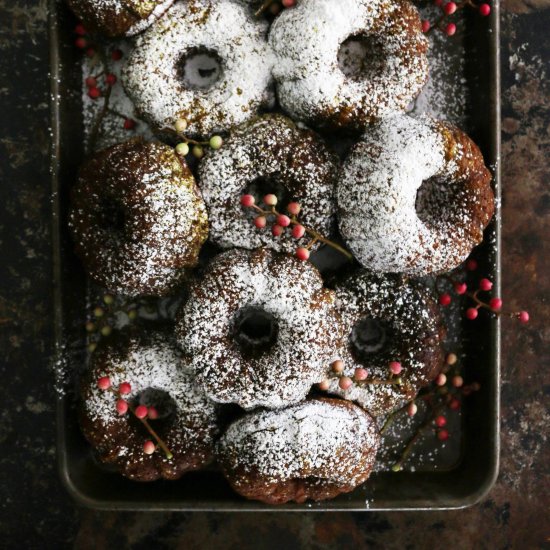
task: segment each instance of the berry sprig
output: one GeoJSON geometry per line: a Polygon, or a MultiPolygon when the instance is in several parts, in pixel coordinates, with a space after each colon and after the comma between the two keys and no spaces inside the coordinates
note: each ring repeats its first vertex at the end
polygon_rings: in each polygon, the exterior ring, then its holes
{"type": "Polygon", "coordinates": [[[241,197],[241,205],[246,208],[254,209],[258,214],[254,219],[254,225],[259,229],[263,229],[267,227],[268,223],[271,224],[271,230],[274,237],[280,237],[289,227],[293,238],[300,239],[307,235],[311,237],[310,242],[305,246],[296,247],[295,256],[302,261],[307,261],[310,256],[312,247],[317,243],[320,242],[329,246],[346,256],[349,260],[353,260],[352,254],[348,251],[336,243],[328,239],[315,230],[305,226],[299,221],[298,217],[301,212],[301,206],[296,202],[292,202],[287,205],[287,212],[289,215],[284,214],[277,210],[278,198],[273,194],[268,194],[263,197],[263,203],[266,209],[256,205],[254,195],[246,194],[241,197]]]}
{"type": "Polygon", "coordinates": [[[112,333],[116,315],[123,312],[128,318],[129,322],[132,323],[137,319],[138,313],[136,308],[132,305],[120,307],[116,302],[115,297],[110,294],[105,294],[102,298],[102,304],[94,307],[88,320],[85,325],[86,332],[89,334],[89,343],[87,348],[90,353],[94,352],[97,346],[98,341],[103,337],[107,337],[112,333]]]}
{"type": "Polygon", "coordinates": [[[444,364],[431,386],[421,391],[416,398],[407,403],[402,407],[388,416],[380,431],[383,435],[397,418],[405,414],[411,418],[419,414],[419,404],[423,403],[422,412],[424,416],[414,433],[407,442],[399,458],[391,467],[394,472],[401,471],[419,439],[428,431],[432,430],[436,438],[442,443],[446,442],[451,436],[448,427],[448,416],[460,410],[463,398],[477,391],[482,387],[476,382],[465,386],[457,355],[449,352],[446,357],[444,364]]]}
{"type": "MultiPolygon", "coordinates": [[[[487,278],[481,278],[478,283],[478,287],[473,291],[468,289],[468,285],[465,282],[457,280],[447,275],[442,275],[436,281],[436,289],[438,281],[443,281],[449,284],[457,296],[465,296],[474,302],[472,307],[467,308],[465,312],[465,317],[469,320],[474,320],[478,318],[480,309],[484,309],[489,311],[497,317],[504,316],[519,320],[523,324],[529,323],[530,318],[528,311],[507,311],[503,310],[503,300],[499,297],[493,296],[486,299],[479,298],[481,293],[489,293],[493,288],[493,282],[487,278]]],[[[450,292],[443,291],[438,293],[438,302],[442,307],[446,307],[451,304],[453,298],[450,292]]],[[[473,260],[469,260],[466,264],[467,271],[475,271],[477,268],[477,263],[473,260]]]]}
{"type": "MultiPolygon", "coordinates": [[[[121,383],[117,389],[113,388],[111,379],[105,376],[98,379],[97,384],[100,390],[108,391],[118,398],[115,405],[117,412],[120,416],[124,416],[129,412],[139,419],[164,453],[168,460],[173,459],[173,454],[164,442],[152,427],[147,419],[156,420],[159,416],[157,410],[153,407],[147,407],[141,404],[134,408],[125,396],[129,395],[132,390],[130,383],[126,382],[121,383]]],[[[153,441],[148,440],[144,442],[143,449],[145,454],[150,455],[154,453],[157,448],[153,441]]]]}
{"type": "Polygon", "coordinates": [[[218,135],[214,135],[207,140],[203,141],[195,140],[185,135],[185,132],[188,127],[188,121],[182,118],[177,120],[172,128],[162,128],[161,132],[170,134],[180,141],[175,148],[177,154],[181,156],[186,156],[191,152],[196,159],[201,159],[205,155],[204,146],[207,146],[214,150],[217,150],[221,148],[223,144],[223,138],[218,135]]]}
{"type": "Polygon", "coordinates": [[[435,0],[434,4],[442,10],[442,14],[433,24],[428,20],[422,20],[422,31],[427,35],[435,29],[442,31],[448,36],[452,36],[456,33],[457,27],[454,22],[449,22],[448,18],[459,11],[465,8],[475,9],[481,16],[485,17],[491,14],[491,6],[487,3],[478,3],[471,0],[466,0],[456,3],[453,1],[446,2],[443,0],[435,0]]]}
{"type": "Polygon", "coordinates": [[[353,378],[348,376],[344,375],[344,362],[341,360],[337,360],[332,363],[329,377],[318,384],[318,388],[323,391],[328,391],[330,387],[330,379],[339,379],[338,385],[342,390],[346,391],[355,385],[360,387],[381,385],[388,386],[399,386],[403,384],[404,380],[402,376],[403,368],[400,362],[394,361],[388,363],[388,378],[384,379],[380,378],[369,378],[370,374],[368,370],[363,368],[356,368],[354,372],[353,378]]]}
{"type": "Polygon", "coordinates": [[[265,0],[258,9],[255,13],[255,16],[258,17],[262,16],[265,12],[269,11],[270,15],[278,15],[283,8],[288,8],[293,7],[297,4],[297,0],[265,0]]]}

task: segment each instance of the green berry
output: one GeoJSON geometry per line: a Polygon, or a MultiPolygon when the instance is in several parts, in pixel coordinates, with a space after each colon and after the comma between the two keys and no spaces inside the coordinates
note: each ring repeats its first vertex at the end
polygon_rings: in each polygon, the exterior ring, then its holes
{"type": "Polygon", "coordinates": [[[102,336],[106,336],[105,337],[110,335],[112,331],[112,329],[109,325],[105,325],[107,326],[102,327],[101,331],[100,331],[102,336]]]}
{"type": "Polygon", "coordinates": [[[86,323],[85,328],[87,332],[91,332],[95,331],[96,327],[95,323],[94,323],[90,321],[86,323]]]}
{"type": "Polygon", "coordinates": [[[394,464],[391,469],[392,469],[393,472],[398,472],[402,470],[402,466],[398,463],[396,464],[394,464]]]}
{"type": "Polygon", "coordinates": [[[106,305],[110,305],[114,303],[114,296],[113,296],[109,294],[105,294],[103,297],[103,300],[106,305]]]}
{"type": "Polygon", "coordinates": [[[204,151],[201,145],[195,145],[192,150],[193,155],[197,158],[200,159],[204,156],[204,151]]]}
{"type": "Polygon", "coordinates": [[[96,350],[97,346],[97,344],[95,343],[90,343],[87,347],[88,351],[91,353],[92,353],[96,350]]]}
{"type": "Polygon", "coordinates": [[[175,149],[176,149],[176,153],[181,156],[186,156],[189,152],[189,146],[187,143],[183,142],[177,145],[175,149]]]}
{"type": "Polygon", "coordinates": [[[136,319],[138,315],[138,314],[137,310],[133,309],[132,309],[130,310],[129,310],[127,314],[128,314],[128,318],[132,321],[136,319]]]}
{"type": "Polygon", "coordinates": [[[104,311],[103,308],[100,307],[96,307],[93,312],[94,316],[99,318],[103,316],[104,315],[104,311]]]}
{"type": "Polygon", "coordinates": [[[210,138],[209,144],[211,148],[215,150],[220,149],[223,144],[223,140],[220,135],[215,135],[210,138]]]}
{"type": "Polygon", "coordinates": [[[178,119],[174,125],[175,129],[178,133],[183,133],[187,129],[188,125],[187,121],[184,119],[178,119]]]}

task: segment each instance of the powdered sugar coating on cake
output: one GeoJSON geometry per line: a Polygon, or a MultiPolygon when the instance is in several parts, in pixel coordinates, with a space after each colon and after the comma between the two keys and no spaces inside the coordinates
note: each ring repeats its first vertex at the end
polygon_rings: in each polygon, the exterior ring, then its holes
{"type": "Polygon", "coordinates": [[[74,237],[76,250],[90,276],[98,283],[114,293],[132,296],[143,294],[160,295],[171,293],[186,278],[189,269],[196,265],[200,249],[207,237],[208,225],[206,210],[197,188],[192,174],[184,161],[167,145],[135,139],[111,147],[94,155],[81,169],[78,183],[72,191],[72,207],[70,215],[70,227],[74,237]]]}
{"type": "Polygon", "coordinates": [[[132,36],[146,29],[157,19],[173,4],[175,0],[68,0],[69,5],[82,20],[88,30],[97,30],[109,36],[132,36]]]}
{"type": "Polygon", "coordinates": [[[264,194],[271,193],[277,195],[279,200],[278,209],[284,212],[284,204],[296,200],[302,207],[301,223],[327,237],[333,232],[335,223],[335,184],[337,176],[338,159],[327,148],[319,136],[309,130],[299,128],[289,119],[280,115],[265,115],[234,130],[221,149],[209,152],[199,167],[199,184],[209,213],[210,225],[210,240],[224,248],[241,247],[249,249],[265,246],[280,251],[293,252],[300,242],[293,238],[289,228],[279,237],[274,237],[269,229],[259,229],[252,223],[257,214],[254,210],[243,208],[240,202],[242,195],[253,192],[259,205],[264,194]],[[252,190],[249,186],[263,179],[261,194],[252,190]]]}
{"type": "Polygon", "coordinates": [[[405,110],[410,101],[418,94],[426,80],[428,74],[426,53],[428,44],[421,31],[420,20],[415,7],[406,0],[301,0],[296,7],[284,11],[272,25],[269,40],[276,56],[274,74],[278,87],[278,95],[281,106],[295,118],[320,125],[361,127],[374,119],[405,110]],[[367,42],[346,42],[356,37],[366,38],[367,42]]]}
{"type": "Polygon", "coordinates": [[[374,464],[379,442],[378,430],[372,418],[360,408],[348,403],[331,399],[307,401],[282,410],[253,412],[233,423],[219,441],[217,455],[225,474],[236,491],[245,496],[273,504],[279,504],[292,500],[302,502],[309,498],[320,500],[333,497],[340,493],[351,491],[368,477],[374,464]]]}
{"type": "Polygon", "coordinates": [[[212,261],[201,280],[192,286],[189,298],[178,315],[176,334],[180,346],[191,358],[190,364],[197,377],[197,381],[211,399],[224,403],[235,403],[246,409],[257,407],[280,408],[302,400],[313,385],[324,378],[324,373],[334,354],[337,322],[333,291],[324,289],[320,274],[311,264],[302,262],[293,257],[263,249],[252,251],[234,249],[218,256],[212,261]],[[236,333],[248,318],[261,323],[264,319],[267,340],[260,350],[255,348],[251,351],[243,348],[242,332],[236,333]]]}
{"type": "Polygon", "coordinates": [[[100,345],[92,357],[91,370],[83,384],[81,414],[81,425],[86,436],[98,451],[102,460],[113,464],[127,477],[144,481],[160,478],[175,479],[186,471],[197,468],[210,461],[215,437],[217,433],[217,406],[208,399],[196,384],[188,366],[187,361],[177,348],[173,338],[163,333],[131,331],[117,335],[100,345]],[[146,455],[143,451],[143,443],[152,438],[145,428],[129,413],[122,416],[117,413],[116,404],[119,396],[112,392],[99,389],[97,379],[108,375],[113,389],[118,389],[121,383],[128,382],[132,391],[123,398],[131,403],[157,407],[160,416],[159,420],[150,420],[151,425],[174,455],[173,459],[168,460],[162,450],[158,448],[153,455],[146,455]],[[171,399],[160,403],[156,401],[152,390],[165,393],[171,399]]]}
{"type": "Polygon", "coordinates": [[[267,23],[253,17],[248,7],[236,0],[186,0],[171,7],[165,15],[137,40],[122,73],[124,87],[141,115],[158,129],[172,128],[178,119],[185,119],[188,123],[186,135],[207,137],[215,132],[224,130],[250,119],[268,99],[271,80],[272,55],[266,41],[267,23]],[[190,54],[208,57],[213,63],[207,72],[212,73],[212,79],[204,89],[194,87],[198,82],[185,80],[181,59],[190,54]]]}
{"type": "Polygon", "coordinates": [[[404,114],[381,121],[369,128],[344,162],[337,189],[337,197],[340,231],[354,255],[363,266],[375,272],[393,272],[418,275],[448,271],[464,261],[474,246],[482,242],[484,229],[492,217],[494,210],[494,196],[490,185],[491,175],[485,166],[480,151],[470,138],[453,126],[425,117],[418,120],[404,114]]]}
{"type": "Polygon", "coordinates": [[[339,379],[327,368],[328,392],[356,402],[375,416],[392,412],[404,402],[413,398],[421,388],[433,380],[440,370],[443,361],[442,340],[445,333],[437,305],[424,285],[393,275],[375,275],[365,271],[361,271],[350,276],[336,288],[337,306],[340,313],[344,336],[339,356],[344,363],[343,375],[353,379],[356,369],[367,369],[369,378],[361,382],[355,381],[348,390],[339,388],[339,379]],[[399,362],[403,369],[401,374],[402,384],[391,384],[398,377],[390,375],[389,368],[390,362],[399,362]]]}

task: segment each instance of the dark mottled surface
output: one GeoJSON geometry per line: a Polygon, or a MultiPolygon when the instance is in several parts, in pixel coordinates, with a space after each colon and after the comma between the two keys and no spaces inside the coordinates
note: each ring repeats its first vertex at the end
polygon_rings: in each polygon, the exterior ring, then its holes
{"type": "Polygon", "coordinates": [[[515,308],[526,307],[531,311],[533,322],[521,330],[512,320],[503,322],[502,468],[497,484],[481,504],[464,511],[431,513],[313,514],[263,514],[259,515],[99,513],[75,508],[56,478],[52,376],[46,367],[51,350],[51,306],[48,157],[48,108],[46,0],[0,0],[0,202],[4,210],[0,222],[0,343],[3,380],[0,419],[1,547],[12,548],[123,548],[348,548],[537,548],[550,546],[550,448],[548,441],[550,378],[549,251],[550,171],[550,84],[548,80],[550,53],[550,0],[508,0],[504,6],[502,45],[503,90],[504,294],[515,308]]]}

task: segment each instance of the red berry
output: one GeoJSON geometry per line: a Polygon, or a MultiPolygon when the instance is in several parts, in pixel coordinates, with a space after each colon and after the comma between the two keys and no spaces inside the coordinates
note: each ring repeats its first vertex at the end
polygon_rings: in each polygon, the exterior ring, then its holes
{"type": "Polygon", "coordinates": [[[478,264],[476,260],[472,259],[469,259],[466,263],[466,269],[470,271],[474,271],[478,268],[478,264]]]}
{"type": "Polygon", "coordinates": [[[443,4],[443,0],[434,0],[434,5],[435,5],[439,7],[441,7],[443,4]]]}
{"type": "Polygon", "coordinates": [[[493,284],[489,279],[485,278],[484,278],[480,280],[479,284],[479,288],[483,291],[489,291],[492,289],[493,285],[493,284]]]}
{"type": "Polygon", "coordinates": [[[303,261],[307,261],[308,260],[310,256],[310,251],[307,249],[302,247],[298,247],[296,251],[296,256],[299,260],[303,261]]]}
{"type": "Polygon", "coordinates": [[[262,229],[266,227],[267,221],[267,220],[265,216],[257,216],[254,220],[254,224],[258,229],[262,229]]]}
{"type": "Polygon", "coordinates": [[[150,441],[146,441],[143,446],[143,450],[145,454],[150,455],[154,453],[156,449],[155,445],[152,441],[148,440],[150,441]]]}
{"type": "Polygon", "coordinates": [[[111,381],[109,377],[105,376],[98,379],[97,384],[100,389],[105,390],[109,389],[111,386],[111,381]]]}
{"type": "Polygon", "coordinates": [[[110,86],[114,85],[117,81],[117,76],[111,73],[109,73],[105,76],[105,80],[106,84],[110,86]]]}
{"type": "Polygon", "coordinates": [[[418,411],[418,409],[417,405],[413,402],[410,402],[407,408],[407,412],[408,416],[412,417],[415,416],[418,411]]]}
{"type": "Polygon", "coordinates": [[[93,87],[88,90],[88,96],[92,99],[98,99],[101,95],[101,91],[100,89],[96,87],[93,87]]]}
{"type": "Polygon", "coordinates": [[[490,300],[489,304],[490,308],[494,311],[499,311],[502,307],[503,304],[502,299],[495,297],[490,300]]]}
{"type": "Polygon", "coordinates": [[[299,239],[303,237],[306,232],[305,227],[299,224],[296,224],[292,229],[292,236],[297,239],[299,239]]]}
{"type": "Polygon", "coordinates": [[[445,374],[443,373],[441,373],[436,377],[435,382],[436,385],[441,387],[445,385],[447,381],[447,378],[445,374]]]}
{"type": "Polygon", "coordinates": [[[530,318],[530,316],[528,312],[526,311],[522,311],[518,313],[518,318],[520,322],[525,324],[529,322],[530,318]]]}
{"type": "Polygon", "coordinates": [[[488,16],[491,12],[491,8],[489,4],[484,3],[479,6],[479,12],[481,16],[488,16]]]}
{"type": "Polygon", "coordinates": [[[431,27],[431,25],[430,21],[426,20],[423,20],[421,25],[422,31],[423,33],[427,33],[431,27]]]}
{"type": "Polygon", "coordinates": [[[254,205],[255,204],[255,200],[253,195],[248,194],[241,196],[241,205],[245,207],[250,207],[254,205]]]}
{"type": "Polygon", "coordinates": [[[458,399],[454,398],[453,398],[449,404],[449,407],[450,409],[455,411],[460,409],[460,402],[458,399]]]}
{"type": "Polygon", "coordinates": [[[339,386],[342,390],[346,390],[350,388],[353,384],[353,383],[352,379],[346,376],[344,376],[340,378],[339,382],[339,386]]]}
{"type": "Polygon", "coordinates": [[[75,40],[75,44],[77,48],[81,49],[85,49],[87,46],[87,41],[85,38],[81,37],[80,37],[75,40]]]}
{"type": "Polygon", "coordinates": [[[283,7],[288,8],[295,6],[296,2],[296,0],[282,0],[282,3],[283,7]]]}
{"type": "Polygon", "coordinates": [[[439,296],[439,300],[438,300],[440,305],[446,307],[444,306],[448,306],[451,302],[452,301],[451,297],[448,293],[444,293],[439,296]]]}
{"type": "Polygon", "coordinates": [[[91,58],[95,56],[96,52],[94,48],[92,47],[91,47],[86,50],[86,56],[90,57],[91,58]]]}
{"type": "Polygon", "coordinates": [[[457,29],[455,24],[454,23],[450,23],[446,26],[445,31],[445,33],[449,36],[453,36],[456,32],[457,29]]]}
{"type": "Polygon", "coordinates": [[[272,194],[268,194],[264,196],[263,201],[266,205],[271,206],[276,206],[278,201],[276,195],[272,194]]]}
{"type": "Polygon", "coordinates": [[[435,422],[436,426],[441,428],[445,426],[446,426],[447,422],[446,418],[444,416],[440,415],[435,418],[435,422]]]}
{"type": "Polygon", "coordinates": [[[467,287],[466,283],[462,283],[458,282],[453,284],[454,288],[454,289],[457,294],[462,295],[466,293],[467,291],[467,287]]]}
{"type": "Polygon", "coordinates": [[[119,393],[122,395],[126,395],[130,393],[131,393],[131,386],[128,382],[124,382],[120,384],[119,389],[119,393]]]}
{"type": "Polygon", "coordinates": [[[463,378],[461,376],[457,375],[452,378],[452,385],[457,388],[459,388],[463,386],[464,382],[463,378]]]}
{"type": "Polygon", "coordinates": [[[393,361],[389,363],[389,368],[391,373],[395,375],[399,375],[402,371],[402,367],[401,363],[394,361],[393,361]]]}
{"type": "Polygon", "coordinates": [[[274,224],[272,227],[272,234],[274,237],[278,237],[282,235],[284,231],[284,227],[280,226],[282,225],[274,224]]]}
{"type": "Polygon", "coordinates": [[[289,217],[285,215],[282,214],[278,216],[276,220],[278,225],[279,225],[282,227],[287,227],[290,225],[291,221],[289,217]]]}
{"type": "Polygon", "coordinates": [[[369,374],[367,370],[363,368],[356,368],[354,374],[354,378],[359,381],[363,381],[367,379],[369,374]]]}
{"type": "Polygon", "coordinates": [[[83,36],[87,34],[87,32],[83,24],[77,24],[74,29],[74,32],[78,35],[83,36]]]}
{"type": "Polygon", "coordinates": [[[139,419],[143,419],[148,416],[148,411],[147,407],[143,405],[140,405],[136,407],[135,412],[135,416],[139,419]]]}
{"type": "Polygon", "coordinates": [[[457,6],[455,2],[449,2],[444,6],[444,10],[445,14],[450,15],[451,15],[456,12],[457,8],[457,6]]]}
{"type": "Polygon", "coordinates": [[[133,119],[126,118],[128,119],[125,119],[123,125],[124,129],[129,130],[135,129],[136,123],[133,119]]]}
{"type": "Polygon", "coordinates": [[[115,61],[122,59],[123,55],[123,54],[122,50],[118,49],[116,49],[111,52],[111,58],[115,61]]]}
{"type": "Polygon", "coordinates": [[[344,362],[341,360],[337,360],[332,363],[332,370],[336,373],[342,373],[344,370],[344,362]]]}
{"type": "Polygon", "coordinates": [[[158,419],[159,415],[159,414],[156,408],[154,407],[149,407],[148,412],[148,417],[153,420],[158,419]]]}
{"type": "Polygon", "coordinates": [[[94,77],[90,77],[92,76],[85,78],[85,83],[88,88],[98,87],[97,86],[97,79],[94,77]]]}
{"type": "Polygon", "coordinates": [[[119,399],[116,403],[116,409],[119,415],[123,415],[127,413],[129,407],[127,402],[123,399],[119,399]]]}
{"type": "Polygon", "coordinates": [[[448,440],[449,438],[449,433],[447,430],[443,429],[441,430],[439,430],[437,436],[439,440],[443,442],[448,440]]]}
{"type": "Polygon", "coordinates": [[[322,391],[326,391],[329,389],[330,385],[330,381],[327,379],[324,380],[318,384],[318,388],[322,391]]]}
{"type": "Polygon", "coordinates": [[[468,308],[465,314],[467,319],[471,320],[475,320],[478,316],[479,312],[478,313],[478,309],[474,308],[468,308]]]}
{"type": "Polygon", "coordinates": [[[292,215],[296,216],[300,213],[301,209],[301,207],[299,203],[295,202],[290,202],[287,207],[287,211],[292,215]]]}

